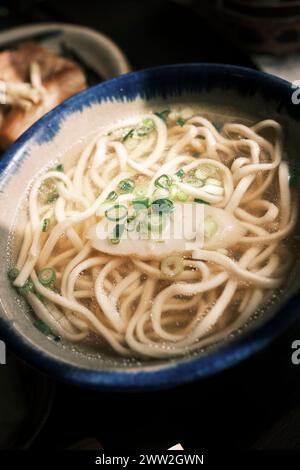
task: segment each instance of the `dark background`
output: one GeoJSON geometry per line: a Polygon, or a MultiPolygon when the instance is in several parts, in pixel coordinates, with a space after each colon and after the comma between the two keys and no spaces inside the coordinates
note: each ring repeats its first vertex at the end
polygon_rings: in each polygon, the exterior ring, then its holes
{"type": "MultiPolygon", "coordinates": [[[[274,448],[300,449],[300,368],[291,364],[291,342],[300,336],[300,329],[295,328],[263,352],[233,369],[197,383],[162,392],[120,394],[82,390],[58,383],[53,407],[46,425],[33,445],[33,449],[62,449],[83,438],[93,437],[99,440],[105,449],[122,448],[149,448],[164,449],[179,442],[187,449],[200,449],[225,447],[229,449],[274,448]]],[[[244,53],[208,25],[206,21],[189,9],[173,2],[160,0],[111,0],[107,1],[87,0],[80,2],[70,0],[57,2],[32,0],[6,2],[7,10],[0,10],[0,29],[20,24],[43,21],[63,21],[90,26],[110,36],[126,54],[133,69],[138,69],[161,64],[191,62],[222,62],[253,67],[251,59],[244,53]]]]}

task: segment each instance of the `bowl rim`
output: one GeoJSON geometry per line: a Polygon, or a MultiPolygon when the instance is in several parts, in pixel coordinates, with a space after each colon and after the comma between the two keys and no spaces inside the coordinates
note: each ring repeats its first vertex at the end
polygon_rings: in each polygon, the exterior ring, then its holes
{"type": "MultiPolygon", "coordinates": [[[[139,369],[97,370],[75,365],[68,364],[63,360],[55,359],[35,347],[13,328],[5,318],[0,317],[0,325],[1,337],[18,356],[58,379],[77,385],[104,390],[148,390],[168,388],[186,383],[215,374],[238,363],[259,351],[287,329],[300,315],[300,311],[297,307],[300,303],[300,288],[281,307],[277,314],[268,319],[256,329],[244,332],[242,336],[236,338],[206,355],[198,357],[191,357],[164,365],[158,364],[139,369]]],[[[103,92],[105,96],[108,87],[120,89],[120,85],[136,80],[143,77],[159,73],[175,73],[186,68],[190,73],[203,68],[203,73],[236,74],[241,77],[247,77],[255,81],[259,80],[266,85],[274,84],[283,94],[292,92],[292,87],[290,83],[273,75],[243,67],[223,64],[191,63],[160,66],[133,72],[114,78],[89,88],[70,98],[49,112],[30,127],[5,153],[0,162],[0,180],[9,172],[11,160],[25,148],[27,143],[43,128],[53,122],[59,123],[60,115],[78,110],[84,102],[91,101],[103,92]]]]}

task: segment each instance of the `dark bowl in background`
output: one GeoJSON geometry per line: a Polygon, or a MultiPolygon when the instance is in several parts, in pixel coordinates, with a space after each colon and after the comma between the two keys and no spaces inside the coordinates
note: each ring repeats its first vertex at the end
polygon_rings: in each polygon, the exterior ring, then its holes
{"type": "Polygon", "coordinates": [[[176,0],[177,2],[191,7],[209,22],[212,28],[212,35],[214,30],[221,32],[237,47],[241,47],[251,53],[269,53],[273,55],[281,55],[300,51],[300,0],[284,0],[280,1],[276,0],[176,0]]]}

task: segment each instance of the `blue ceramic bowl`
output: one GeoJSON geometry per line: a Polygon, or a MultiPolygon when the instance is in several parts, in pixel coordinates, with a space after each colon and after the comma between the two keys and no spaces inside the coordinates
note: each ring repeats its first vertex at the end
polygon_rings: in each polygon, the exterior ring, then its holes
{"type": "Polygon", "coordinates": [[[165,109],[171,104],[197,105],[207,115],[218,121],[235,118],[240,121],[253,122],[267,118],[277,119],[283,126],[286,138],[286,149],[288,158],[298,158],[300,134],[298,130],[300,117],[300,107],[292,103],[292,93],[295,91],[289,83],[269,75],[251,70],[225,65],[190,64],[159,67],[118,77],[89,89],[66,101],[37,122],[9,149],[0,162],[0,224],[1,228],[0,251],[1,255],[0,270],[0,337],[17,355],[57,378],[80,385],[103,389],[145,389],[169,387],[205,377],[227,368],[260,350],[300,316],[300,293],[296,266],[284,294],[280,296],[252,326],[224,343],[191,356],[166,360],[154,360],[147,362],[130,362],[96,351],[91,346],[82,348],[53,342],[41,334],[32,324],[29,311],[7,280],[6,272],[10,257],[18,243],[18,236],[10,237],[15,223],[17,207],[24,196],[24,190],[34,174],[53,159],[62,156],[67,159],[82,146],[84,139],[91,131],[101,127],[105,130],[109,124],[147,110],[165,109]]]}

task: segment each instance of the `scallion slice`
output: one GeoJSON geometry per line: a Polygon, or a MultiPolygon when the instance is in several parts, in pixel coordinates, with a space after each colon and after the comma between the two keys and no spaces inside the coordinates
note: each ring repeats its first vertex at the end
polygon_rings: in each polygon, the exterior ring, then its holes
{"type": "Polygon", "coordinates": [[[166,258],[162,260],[160,267],[161,273],[162,273],[162,277],[167,279],[172,280],[179,276],[183,271],[184,269],[184,265],[183,260],[181,257],[177,256],[173,255],[175,256],[169,256],[166,258]]]}
{"type": "Polygon", "coordinates": [[[39,319],[38,319],[34,322],[34,326],[42,333],[47,336],[51,335],[52,333],[52,332],[49,326],[41,320],[39,319]]]}
{"type": "Polygon", "coordinates": [[[56,273],[54,269],[50,267],[47,267],[43,269],[38,273],[38,278],[41,284],[45,286],[49,286],[53,285],[56,279],[56,273]]]}
{"type": "Polygon", "coordinates": [[[180,126],[181,127],[183,127],[184,123],[185,125],[185,120],[180,117],[179,116],[176,120],[176,124],[180,126]]]}
{"type": "Polygon", "coordinates": [[[125,135],[122,140],[124,142],[128,139],[133,137],[134,133],[134,129],[130,129],[125,135]]]}
{"type": "Polygon", "coordinates": [[[195,197],[194,202],[199,203],[210,205],[210,203],[200,198],[196,198],[195,197]]]}
{"type": "Polygon", "coordinates": [[[166,123],[167,123],[167,120],[170,113],[170,110],[166,110],[168,109],[158,112],[153,113],[160,118],[166,123]]]}
{"type": "Polygon", "coordinates": [[[213,220],[211,216],[207,216],[204,221],[204,235],[206,239],[209,239],[213,237],[213,236],[216,232],[218,228],[218,227],[217,223],[213,220]]]}
{"type": "Polygon", "coordinates": [[[47,198],[46,202],[49,204],[50,204],[54,202],[58,199],[59,195],[57,189],[56,191],[50,194],[47,198]]]}
{"type": "Polygon", "coordinates": [[[215,175],[216,171],[217,171],[215,166],[208,164],[203,164],[196,169],[195,173],[195,177],[201,180],[204,180],[209,177],[215,175]]]}
{"type": "Polygon", "coordinates": [[[108,195],[106,199],[108,201],[115,201],[118,197],[118,193],[117,195],[116,191],[111,191],[108,195]]]}
{"type": "Polygon", "coordinates": [[[120,204],[116,204],[105,211],[105,215],[108,220],[113,221],[118,221],[122,220],[127,217],[128,211],[126,206],[120,204]]]}
{"type": "Polygon", "coordinates": [[[181,178],[185,173],[183,169],[179,169],[175,174],[178,178],[181,178]]]}
{"type": "Polygon", "coordinates": [[[185,182],[195,187],[200,187],[204,186],[204,182],[200,179],[199,179],[194,176],[189,176],[186,180],[185,182]]]}
{"type": "Polygon", "coordinates": [[[150,202],[149,198],[142,198],[140,199],[136,199],[132,201],[132,205],[135,210],[138,211],[138,210],[148,208],[150,206],[150,202]]]}
{"type": "Polygon", "coordinates": [[[39,189],[39,192],[45,204],[49,204],[55,201],[59,196],[59,195],[56,184],[56,179],[54,178],[47,178],[41,185],[39,189]]]}
{"type": "Polygon", "coordinates": [[[112,244],[119,244],[120,243],[120,239],[118,238],[111,238],[110,241],[112,244]]]}
{"type": "Polygon", "coordinates": [[[170,213],[174,210],[174,206],[173,202],[170,199],[164,198],[160,199],[158,199],[153,202],[151,206],[153,212],[156,213],[166,213],[164,214],[170,213]]]}
{"type": "Polygon", "coordinates": [[[50,218],[45,218],[42,223],[42,232],[46,232],[48,230],[50,223],[50,218]]]}
{"type": "Polygon", "coordinates": [[[8,278],[12,281],[14,281],[18,276],[20,272],[18,268],[12,267],[14,268],[9,269],[8,274],[7,272],[8,278]]]}
{"type": "Polygon", "coordinates": [[[154,183],[156,187],[161,188],[168,189],[170,186],[172,182],[170,177],[168,175],[164,174],[163,174],[156,179],[154,183]]]}
{"type": "Polygon", "coordinates": [[[29,279],[28,279],[23,286],[19,287],[18,286],[18,291],[20,295],[25,296],[34,291],[34,286],[33,282],[29,279]]]}
{"type": "Polygon", "coordinates": [[[142,126],[139,127],[136,132],[139,137],[142,137],[147,135],[152,131],[154,127],[154,123],[152,119],[148,118],[147,118],[143,120],[142,126]]]}
{"type": "Polygon", "coordinates": [[[63,172],[64,172],[64,168],[63,164],[58,164],[56,167],[56,171],[63,172]]]}
{"type": "Polygon", "coordinates": [[[178,191],[176,195],[176,199],[181,202],[185,202],[187,201],[189,196],[185,192],[181,191],[178,191]]]}
{"type": "Polygon", "coordinates": [[[121,180],[118,185],[118,189],[123,193],[129,193],[133,192],[135,185],[134,181],[130,179],[124,179],[126,180],[121,180]]]}

